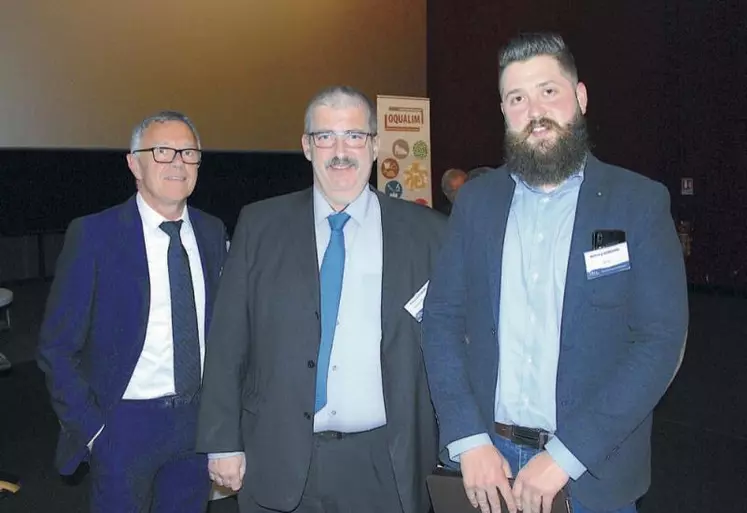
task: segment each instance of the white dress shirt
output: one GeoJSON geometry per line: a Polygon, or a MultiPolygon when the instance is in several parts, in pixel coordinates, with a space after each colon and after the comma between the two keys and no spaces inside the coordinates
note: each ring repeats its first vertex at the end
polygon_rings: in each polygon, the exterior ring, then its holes
{"type": "MultiPolygon", "coordinates": [[[[156,398],[175,394],[173,358],[173,341],[170,288],[167,256],[170,236],[160,229],[160,224],[167,220],[148,205],[138,192],[136,199],[138,209],[142,220],[149,275],[150,291],[149,311],[144,346],[129,383],[123,395],[123,399],[139,400],[156,398]]],[[[181,217],[183,221],[180,232],[181,239],[188,256],[195,297],[201,362],[204,362],[205,348],[205,286],[202,266],[194,231],[189,218],[188,209],[185,208],[181,217]]]]}
{"type": "MultiPolygon", "coordinates": [[[[330,430],[345,432],[359,432],[386,425],[381,366],[381,336],[382,247],[381,209],[376,194],[367,187],[344,211],[351,216],[343,230],[345,241],[345,262],[341,298],[329,366],[327,386],[327,403],[314,417],[314,432],[330,430]]],[[[335,213],[316,186],[313,195],[315,230],[318,262],[320,267],[331,235],[328,216],[335,213]]]]}

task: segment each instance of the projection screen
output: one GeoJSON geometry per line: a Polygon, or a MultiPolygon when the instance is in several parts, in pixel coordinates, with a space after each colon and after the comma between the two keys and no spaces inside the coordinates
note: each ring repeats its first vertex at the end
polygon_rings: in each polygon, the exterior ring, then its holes
{"type": "Polygon", "coordinates": [[[357,86],[373,98],[378,94],[422,96],[426,94],[426,0],[173,0],[116,2],[97,0],[0,0],[0,148],[126,148],[132,127],[145,116],[162,109],[181,110],[194,119],[208,150],[298,150],[305,105],[313,94],[326,85],[341,83],[357,86]]]}

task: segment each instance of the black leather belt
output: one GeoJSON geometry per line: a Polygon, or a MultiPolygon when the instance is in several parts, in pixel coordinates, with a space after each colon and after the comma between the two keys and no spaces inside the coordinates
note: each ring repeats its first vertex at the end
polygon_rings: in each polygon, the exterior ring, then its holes
{"type": "Polygon", "coordinates": [[[379,427],[368,430],[356,432],[346,432],[332,431],[328,430],[326,431],[314,432],[314,436],[322,439],[329,440],[338,440],[355,436],[370,434],[374,434],[383,428],[379,427]]]}
{"type": "Polygon", "coordinates": [[[132,400],[124,398],[123,403],[129,403],[134,405],[139,404],[150,407],[167,408],[173,408],[190,405],[198,401],[199,397],[199,393],[194,395],[186,396],[181,396],[175,395],[156,398],[139,400],[139,399],[132,400]]]}
{"type": "Polygon", "coordinates": [[[528,428],[519,426],[502,424],[495,422],[495,432],[500,436],[507,439],[516,444],[543,450],[550,437],[550,433],[544,430],[533,428],[528,428]]]}
{"type": "Polygon", "coordinates": [[[314,436],[325,439],[336,439],[338,440],[355,434],[357,433],[350,433],[335,431],[321,431],[316,433],[315,431],[314,436]]]}

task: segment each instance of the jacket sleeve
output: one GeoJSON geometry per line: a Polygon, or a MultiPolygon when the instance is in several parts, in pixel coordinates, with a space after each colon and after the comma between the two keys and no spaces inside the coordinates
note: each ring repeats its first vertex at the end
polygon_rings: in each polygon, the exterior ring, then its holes
{"type": "Polygon", "coordinates": [[[57,262],[55,277],[48,297],[45,314],[40,331],[37,357],[38,365],[45,374],[52,405],[63,430],[74,440],[83,445],[89,442],[100,429],[105,421],[88,382],[81,372],[81,354],[86,343],[95,300],[96,267],[94,250],[86,236],[84,220],[76,219],[70,225],[66,234],[63,248],[57,262]]]}
{"type": "Polygon", "coordinates": [[[423,333],[423,351],[431,394],[439,423],[441,450],[452,442],[486,431],[476,400],[472,392],[467,373],[463,341],[465,334],[465,310],[467,299],[467,289],[464,248],[469,224],[463,202],[457,202],[452,211],[444,240],[433,270],[425,302],[422,325],[423,333]]]}
{"type": "Polygon", "coordinates": [[[630,334],[630,347],[601,386],[595,391],[590,401],[586,401],[567,417],[572,421],[558,428],[557,436],[576,458],[582,462],[592,473],[618,450],[619,446],[653,410],[665,392],[678,368],[684,348],[688,322],[688,310],[686,280],[682,251],[670,213],[668,191],[657,183],[652,194],[645,195],[648,200],[636,224],[641,236],[636,238],[630,248],[632,286],[626,307],[630,334]],[[588,437],[588,426],[595,426],[600,436],[588,437]]]}
{"type": "Polygon", "coordinates": [[[213,316],[206,346],[206,356],[201,397],[196,451],[207,453],[221,453],[239,451],[243,449],[240,420],[241,414],[241,402],[248,350],[251,340],[251,332],[248,314],[247,278],[250,264],[249,259],[248,234],[251,227],[247,206],[243,208],[238,221],[223,270],[213,311],[213,316]]]}

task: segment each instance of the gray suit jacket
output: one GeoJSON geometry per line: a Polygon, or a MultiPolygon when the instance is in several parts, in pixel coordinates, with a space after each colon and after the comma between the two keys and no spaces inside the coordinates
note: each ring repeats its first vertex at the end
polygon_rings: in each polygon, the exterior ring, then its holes
{"type": "MultiPolygon", "coordinates": [[[[246,452],[247,470],[239,503],[249,505],[252,500],[267,508],[288,511],[299,505],[307,477],[312,449],[315,378],[320,335],[319,277],[315,237],[312,188],[246,206],[242,209],[219,289],[207,352],[197,446],[199,452],[246,452]]],[[[437,462],[437,427],[426,381],[420,343],[420,326],[402,307],[428,279],[446,223],[443,216],[429,208],[377,194],[381,208],[383,243],[382,305],[382,370],[390,454],[404,513],[427,512],[429,503],[424,479],[437,462]]]]}

